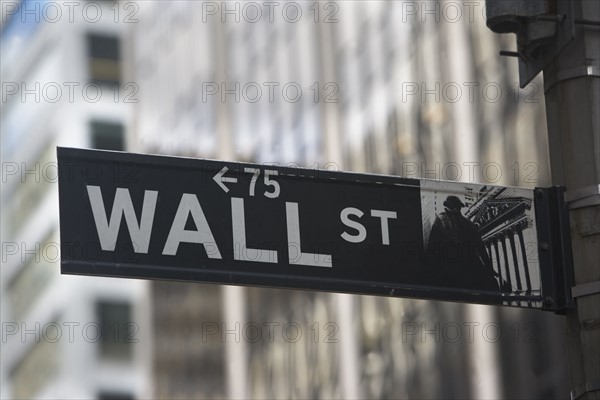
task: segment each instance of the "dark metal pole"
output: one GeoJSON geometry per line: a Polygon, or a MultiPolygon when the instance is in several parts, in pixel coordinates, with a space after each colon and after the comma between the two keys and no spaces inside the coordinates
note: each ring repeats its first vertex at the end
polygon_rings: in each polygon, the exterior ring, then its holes
{"type": "Polygon", "coordinates": [[[576,301],[576,308],[566,312],[568,359],[570,374],[572,399],[600,399],[600,176],[600,28],[597,24],[600,19],[600,1],[594,0],[573,1],[575,24],[575,38],[544,70],[545,95],[552,178],[553,184],[567,187],[566,197],[570,210],[570,223],[573,254],[575,286],[572,291],[576,301]],[[576,21],[585,20],[596,21],[596,24],[583,25],[576,21]]]}
{"type": "Polygon", "coordinates": [[[486,0],[486,24],[495,33],[515,33],[517,37],[517,50],[500,54],[518,57],[521,88],[525,86],[543,69],[552,180],[554,184],[566,187],[565,199],[569,207],[574,279],[576,284],[571,288],[576,307],[566,310],[568,362],[572,399],[600,399],[600,18],[600,0],[486,0]]]}

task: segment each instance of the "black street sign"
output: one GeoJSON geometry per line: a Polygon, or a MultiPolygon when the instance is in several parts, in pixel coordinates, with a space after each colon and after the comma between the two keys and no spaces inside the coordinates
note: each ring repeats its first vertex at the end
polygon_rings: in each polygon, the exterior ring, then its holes
{"type": "Polygon", "coordinates": [[[504,305],[560,310],[566,304],[565,280],[560,271],[569,258],[561,243],[563,218],[559,189],[529,189],[403,178],[196,159],[65,148],[58,148],[61,252],[61,273],[100,276],[163,279],[329,291],[504,305]]]}

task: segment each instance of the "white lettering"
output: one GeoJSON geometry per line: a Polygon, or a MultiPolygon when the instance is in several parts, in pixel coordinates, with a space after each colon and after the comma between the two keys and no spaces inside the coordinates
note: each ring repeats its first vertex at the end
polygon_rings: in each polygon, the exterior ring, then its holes
{"type": "Polygon", "coordinates": [[[397,212],[378,210],[371,210],[371,216],[380,218],[381,222],[382,240],[383,245],[390,245],[389,238],[389,232],[388,219],[397,219],[397,212]]]}
{"type": "Polygon", "coordinates": [[[176,255],[180,242],[195,243],[202,243],[209,258],[222,259],[221,255],[204,213],[196,195],[194,194],[184,193],[182,197],[177,211],[163,251],[163,255],[176,255]],[[185,230],[185,226],[190,212],[197,229],[196,231],[185,230]]]}
{"type": "Polygon", "coordinates": [[[292,202],[286,202],[287,233],[288,235],[288,249],[290,250],[293,246],[298,248],[298,255],[293,258],[291,251],[290,251],[289,258],[290,264],[300,264],[309,266],[324,267],[332,267],[332,262],[331,255],[314,253],[302,253],[301,248],[300,233],[299,220],[298,203],[292,202]]]}
{"type": "Polygon", "coordinates": [[[349,215],[355,215],[359,218],[363,216],[363,212],[356,208],[351,207],[347,207],[341,211],[340,217],[343,224],[358,231],[358,234],[352,235],[344,231],[341,235],[342,238],[347,241],[353,243],[361,243],[366,239],[367,235],[366,229],[360,222],[354,221],[349,218],[349,215]]]}
{"type": "Polygon", "coordinates": [[[135,253],[148,253],[149,244],[158,192],[149,190],[145,191],[142,209],[141,220],[139,224],[137,220],[130,195],[129,190],[124,188],[117,188],[109,222],[108,220],[102,197],[100,186],[95,186],[87,185],[87,190],[102,250],[109,251],[114,251],[121,222],[123,213],[126,221],[135,253]]]}

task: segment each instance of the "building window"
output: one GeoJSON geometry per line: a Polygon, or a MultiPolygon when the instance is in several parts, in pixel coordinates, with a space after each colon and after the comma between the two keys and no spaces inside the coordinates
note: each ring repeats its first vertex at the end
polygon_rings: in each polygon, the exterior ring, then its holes
{"type": "Polygon", "coordinates": [[[92,34],[88,36],[87,42],[89,62],[89,71],[91,81],[101,84],[119,84],[121,79],[120,50],[120,43],[118,38],[113,36],[105,36],[92,34]]]}
{"type": "Polygon", "coordinates": [[[124,129],[123,125],[119,123],[100,121],[92,121],[90,125],[91,133],[91,147],[97,149],[121,151],[125,149],[124,138],[124,129]]]}
{"type": "Polygon", "coordinates": [[[12,306],[13,318],[22,319],[30,308],[41,296],[45,289],[54,277],[58,268],[59,254],[59,239],[57,231],[53,231],[46,236],[43,240],[30,247],[31,250],[35,250],[35,254],[31,254],[29,258],[21,264],[19,271],[9,284],[7,290],[12,306]]]}
{"type": "Polygon", "coordinates": [[[136,340],[137,326],[132,320],[132,309],[131,304],[125,301],[120,302],[110,301],[99,301],[96,306],[96,311],[100,328],[101,338],[99,342],[100,346],[100,353],[101,357],[126,360],[131,359],[132,353],[132,345],[136,340]]]}
{"type": "Polygon", "coordinates": [[[21,399],[31,399],[45,387],[55,381],[57,373],[60,367],[59,362],[61,356],[58,344],[45,340],[40,339],[39,341],[33,344],[11,372],[10,376],[12,381],[14,398],[21,399]]]}
{"type": "Polygon", "coordinates": [[[34,158],[32,162],[27,164],[27,168],[32,172],[26,179],[21,179],[15,189],[13,196],[8,200],[8,204],[5,203],[8,209],[7,216],[7,224],[8,232],[14,237],[21,231],[41,204],[51,192],[49,189],[53,186],[44,174],[49,173],[46,167],[55,163],[56,157],[54,144],[50,141],[44,148],[43,152],[34,158]]]}
{"type": "Polygon", "coordinates": [[[135,398],[131,393],[123,392],[105,391],[101,391],[98,395],[98,400],[134,400],[135,398]]]}

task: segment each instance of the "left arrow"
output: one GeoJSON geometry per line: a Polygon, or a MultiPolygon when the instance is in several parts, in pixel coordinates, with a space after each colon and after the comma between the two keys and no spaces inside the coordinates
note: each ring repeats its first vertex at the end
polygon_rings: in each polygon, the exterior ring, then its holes
{"type": "Polygon", "coordinates": [[[226,193],[230,191],[229,190],[225,185],[223,182],[233,183],[237,183],[237,178],[228,177],[224,177],[224,175],[228,170],[228,169],[225,165],[213,178],[213,179],[226,193]]]}

